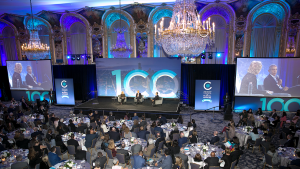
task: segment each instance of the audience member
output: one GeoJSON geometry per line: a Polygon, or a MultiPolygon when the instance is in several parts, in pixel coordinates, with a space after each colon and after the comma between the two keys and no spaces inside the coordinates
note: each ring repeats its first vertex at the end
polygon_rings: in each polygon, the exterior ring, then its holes
{"type": "Polygon", "coordinates": [[[157,152],[159,144],[159,143],[163,141],[163,145],[165,143],[165,139],[161,137],[160,133],[156,133],[157,139],[155,143],[155,148],[156,148],[155,152],[157,152]]]}
{"type": "Polygon", "coordinates": [[[179,115],[177,121],[177,123],[183,124],[183,120],[182,115],[179,115]]]}
{"type": "Polygon", "coordinates": [[[37,153],[33,147],[31,147],[30,149],[29,147],[29,152],[28,156],[29,162],[29,166],[32,168],[36,168],[34,167],[42,161],[42,160],[41,156],[43,155],[38,152],[37,153]]]}
{"type": "Polygon", "coordinates": [[[185,154],[183,146],[181,149],[180,147],[180,153],[176,154],[175,155],[176,158],[177,156],[181,158],[183,162],[184,166],[185,169],[188,169],[188,156],[185,154]]]}
{"type": "Polygon", "coordinates": [[[108,133],[110,137],[110,139],[112,139],[116,142],[120,140],[120,134],[117,132],[115,127],[113,127],[111,131],[108,132],[108,133]]]}
{"type": "Polygon", "coordinates": [[[164,125],[163,124],[167,123],[167,121],[166,117],[165,117],[161,115],[159,115],[159,119],[158,119],[160,123],[160,124],[164,125]]]}
{"type": "Polygon", "coordinates": [[[50,167],[48,163],[49,159],[47,154],[42,157],[42,161],[40,163],[40,169],[49,169],[50,167]]]}
{"type": "Polygon", "coordinates": [[[119,165],[119,160],[116,158],[113,159],[113,164],[112,169],[123,169],[123,167],[119,165]]]}
{"type": "Polygon", "coordinates": [[[104,133],[110,132],[109,131],[109,129],[106,124],[105,120],[104,120],[101,125],[100,127],[101,127],[104,133]]]}
{"type": "Polygon", "coordinates": [[[146,161],[143,157],[143,153],[144,152],[140,151],[135,155],[133,156],[134,166],[133,164],[133,169],[138,169],[142,168],[146,166],[146,161]]]}
{"type": "Polygon", "coordinates": [[[81,146],[77,146],[75,157],[75,160],[87,160],[86,157],[86,151],[82,150],[82,147],[81,146]]]}
{"type": "Polygon", "coordinates": [[[148,140],[148,147],[145,148],[143,152],[143,155],[147,157],[150,157],[151,153],[151,150],[154,149],[155,149],[154,140],[150,138],[148,140]]]}
{"type": "Polygon", "coordinates": [[[215,156],[215,152],[211,152],[211,153],[210,157],[208,157],[203,161],[207,163],[206,167],[207,169],[211,166],[219,166],[220,165],[219,162],[219,158],[215,156]]]}
{"type": "Polygon", "coordinates": [[[234,151],[230,153],[232,163],[233,162],[236,160],[237,160],[236,164],[238,164],[239,160],[239,157],[244,153],[242,152],[244,151],[240,150],[239,145],[235,145],[234,147],[234,151]]]}
{"type": "Polygon", "coordinates": [[[110,138],[108,146],[108,150],[111,150],[112,152],[112,156],[115,157],[117,152],[117,150],[115,146],[114,141],[115,140],[111,139],[110,138]]]}
{"type": "Polygon", "coordinates": [[[287,138],[288,139],[286,143],[285,142],[284,147],[294,147],[294,140],[292,138],[294,137],[292,135],[288,135],[287,138]]]}
{"type": "Polygon", "coordinates": [[[132,121],[140,119],[139,118],[137,115],[137,113],[134,113],[134,117],[132,117],[131,121],[132,119],[132,121]]]}
{"type": "Polygon", "coordinates": [[[155,164],[156,167],[160,168],[160,167],[164,169],[172,169],[172,163],[173,165],[172,158],[170,155],[170,152],[167,148],[164,152],[164,156],[159,159],[155,164]]]}
{"type": "Polygon", "coordinates": [[[70,119],[69,122],[68,127],[70,128],[71,132],[76,132],[76,128],[75,124],[74,124],[72,119],[70,119]]]}
{"type": "Polygon", "coordinates": [[[214,144],[218,142],[219,142],[220,138],[218,136],[218,132],[216,131],[214,131],[213,136],[211,140],[209,140],[207,141],[211,143],[209,144],[214,144]]]}
{"type": "Polygon", "coordinates": [[[198,137],[196,129],[195,128],[192,132],[192,135],[188,136],[190,137],[190,143],[197,143],[198,141],[198,137]]]}
{"type": "Polygon", "coordinates": [[[131,151],[133,155],[134,155],[140,152],[141,150],[142,152],[142,145],[138,144],[138,140],[136,139],[134,140],[134,144],[135,145],[131,146],[131,151]]]}
{"type": "Polygon", "coordinates": [[[75,148],[76,151],[77,149],[77,148],[79,145],[78,141],[74,139],[75,137],[73,133],[71,135],[71,140],[70,138],[67,142],[68,147],[69,145],[73,145],[75,148]]]}
{"type": "Polygon", "coordinates": [[[180,137],[178,141],[178,144],[180,148],[181,148],[183,144],[187,143],[188,140],[187,137],[185,137],[183,132],[180,132],[180,137]]]}
{"type": "MultiPolygon", "coordinates": [[[[56,149],[57,148],[53,147],[51,148],[51,152],[48,153],[48,155],[49,161],[52,166],[56,165],[56,164],[64,161],[65,160],[61,160],[61,159],[56,153],[56,149]]],[[[41,162],[40,160],[39,163],[41,162]]]]}
{"type": "Polygon", "coordinates": [[[98,138],[98,134],[96,133],[95,132],[92,128],[89,133],[88,135],[87,133],[85,140],[86,140],[85,143],[86,148],[89,148],[93,145],[92,144],[93,139],[94,139],[98,138]]]}
{"type": "Polygon", "coordinates": [[[97,156],[92,162],[93,166],[95,165],[93,164],[99,163],[100,167],[104,169],[104,166],[107,161],[107,158],[104,156],[103,156],[102,152],[98,152],[97,155],[97,156]]]}
{"type": "Polygon", "coordinates": [[[277,116],[276,109],[273,109],[269,116],[270,117],[275,118],[277,116]]]}
{"type": "Polygon", "coordinates": [[[175,159],[175,164],[173,165],[173,169],[185,169],[183,163],[182,159],[178,156],[176,157],[175,157],[174,161],[175,159]]]}
{"type": "MultiPolygon", "coordinates": [[[[276,151],[275,146],[271,143],[269,147],[269,151],[267,151],[267,154],[271,156],[272,158],[272,164],[277,165],[278,165],[280,161],[280,157],[278,156],[278,152],[276,151]]],[[[265,157],[263,157],[263,163],[265,163],[265,157]]]]}
{"type": "Polygon", "coordinates": [[[225,150],[225,154],[223,154],[223,158],[222,156],[221,160],[225,161],[225,165],[224,165],[223,169],[230,169],[231,167],[232,157],[230,156],[230,152],[231,153],[229,148],[226,148],[225,150]]]}
{"type": "Polygon", "coordinates": [[[125,148],[126,147],[124,142],[121,143],[121,148],[119,149],[117,149],[117,153],[123,154],[125,158],[125,162],[127,163],[130,159],[130,157],[127,149],[126,151],[125,148]]]}
{"type": "Polygon", "coordinates": [[[137,137],[142,139],[147,140],[146,135],[149,134],[150,134],[150,132],[143,129],[145,128],[142,126],[140,126],[140,130],[137,134],[137,137]]]}
{"type": "Polygon", "coordinates": [[[29,168],[29,166],[27,162],[22,162],[23,156],[21,155],[17,155],[16,158],[16,162],[14,163],[10,166],[11,168],[12,169],[20,169],[21,167],[21,169],[25,168],[29,168]]]}

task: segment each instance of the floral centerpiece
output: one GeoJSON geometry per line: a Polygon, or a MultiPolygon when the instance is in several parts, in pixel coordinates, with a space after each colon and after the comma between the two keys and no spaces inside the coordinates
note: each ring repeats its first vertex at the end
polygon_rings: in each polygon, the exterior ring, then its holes
{"type": "Polygon", "coordinates": [[[72,133],[73,134],[75,133],[71,132],[67,134],[69,135],[67,136],[71,137],[72,133]]]}
{"type": "Polygon", "coordinates": [[[67,161],[66,163],[65,161],[64,167],[66,167],[68,169],[72,169],[75,164],[73,161],[67,161]]]}
{"type": "Polygon", "coordinates": [[[207,145],[203,145],[202,150],[203,148],[203,153],[207,152],[205,151],[208,150],[208,146],[207,145]]]}
{"type": "Polygon", "coordinates": [[[27,130],[24,128],[20,128],[20,130],[22,133],[27,130]]]}
{"type": "Polygon", "coordinates": [[[10,152],[6,151],[3,151],[1,154],[1,158],[7,158],[11,156],[10,152]]]}
{"type": "Polygon", "coordinates": [[[134,137],[131,137],[130,140],[131,143],[133,143],[135,139],[134,137]]]}
{"type": "Polygon", "coordinates": [[[122,124],[126,121],[123,119],[121,121],[120,119],[120,124],[122,124]]]}
{"type": "Polygon", "coordinates": [[[247,133],[248,132],[249,132],[253,129],[249,126],[246,126],[247,133]]]}
{"type": "Polygon", "coordinates": [[[172,122],[171,125],[173,127],[177,126],[176,125],[175,122],[172,122]]]}

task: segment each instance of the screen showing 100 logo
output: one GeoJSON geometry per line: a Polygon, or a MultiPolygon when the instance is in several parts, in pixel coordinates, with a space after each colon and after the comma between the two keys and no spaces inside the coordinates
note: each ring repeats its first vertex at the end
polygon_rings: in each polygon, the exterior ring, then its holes
{"type": "Polygon", "coordinates": [[[49,102],[49,92],[45,91],[47,92],[31,91],[33,92],[29,91],[26,91],[26,95],[27,95],[29,101],[35,101],[37,99],[44,100],[45,97],[49,102]]]}
{"type": "MultiPolygon", "coordinates": [[[[152,75],[151,79],[150,81],[149,73],[143,70],[133,70],[126,74],[125,79],[124,77],[123,83],[124,89],[126,94],[130,96],[135,96],[136,91],[132,90],[132,86],[130,84],[131,80],[132,80],[136,77],[141,77],[146,80],[146,83],[150,83],[150,87],[151,93],[148,93],[146,89],[146,91],[141,91],[142,94],[147,97],[148,96],[153,95],[160,90],[161,91],[167,91],[165,92],[159,92],[160,97],[167,97],[171,98],[176,97],[176,93],[179,89],[179,83],[177,78],[176,77],[176,73],[170,70],[165,69],[163,70],[158,71],[152,75]],[[172,88],[171,85],[168,85],[172,82],[167,82],[163,84],[157,85],[158,80],[163,77],[168,77],[172,79],[174,84],[172,88]]],[[[117,94],[121,94],[121,70],[115,70],[111,72],[114,77],[115,75],[116,81],[117,94]]]]}
{"type": "MultiPolygon", "coordinates": [[[[289,105],[290,107],[291,103],[293,103],[292,105],[294,106],[295,104],[295,102],[298,107],[299,107],[300,103],[300,100],[296,98],[289,99],[285,101],[284,99],[280,98],[274,98],[267,102],[267,98],[260,98],[261,103],[262,101],[262,107],[261,105],[262,111],[272,111],[272,104],[276,103],[280,103],[282,107],[280,108],[282,109],[277,111],[290,111],[289,109],[289,105]]],[[[294,109],[295,107],[292,108],[294,109]]]]}

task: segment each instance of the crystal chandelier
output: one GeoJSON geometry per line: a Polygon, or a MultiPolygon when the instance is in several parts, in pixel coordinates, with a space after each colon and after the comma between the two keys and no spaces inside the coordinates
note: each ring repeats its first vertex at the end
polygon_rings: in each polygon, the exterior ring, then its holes
{"type": "Polygon", "coordinates": [[[22,55],[24,55],[31,60],[38,59],[45,59],[48,55],[49,57],[49,47],[45,44],[41,43],[38,33],[39,32],[37,31],[42,29],[39,27],[35,27],[34,25],[32,9],[32,5],[31,0],[30,0],[31,12],[32,20],[31,24],[29,23],[27,27],[28,30],[30,34],[29,44],[26,43],[21,46],[22,50],[22,55]]]}
{"type": "Polygon", "coordinates": [[[169,55],[178,55],[184,57],[190,57],[197,56],[204,51],[207,45],[213,45],[215,42],[215,24],[210,22],[210,18],[202,23],[200,19],[200,15],[197,12],[196,7],[193,0],[176,0],[170,25],[168,28],[164,29],[164,17],[160,23],[160,29],[155,24],[155,39],[157,44],[163,47],[164,51],[169,55]],[[157,29],[159,30],[157,34],[157,29]]]}
{"type": "Polygon", "coordinates": [[[132,53],[133,49],[130,45],[129,48],[126,43],[124,33],[127,32],[127,29],[123,27],[122,29],[121,26],[121,0],[119,0],[120,10],[119,16],[120,18],[120,26],[119,28],[115,28],[114,31],[115,32],[117,33],[117,37],[116,44],[111,47],[110,51],[114,58],[126,58],[132,53]]]}

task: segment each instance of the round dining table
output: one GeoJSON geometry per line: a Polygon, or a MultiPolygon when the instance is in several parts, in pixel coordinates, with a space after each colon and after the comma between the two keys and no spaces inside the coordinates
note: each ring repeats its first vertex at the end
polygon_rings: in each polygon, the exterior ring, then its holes
{"type": "Polygon", "coordinates": [[[72,168],[75,169],[91,169],[91,166],[87,161],[83,160],[69,160],[62,162],[55,165],[50,168],[51,169],[64,169],[65,162],[66,164],[69,161],[71,161],[75,163],[72,168]]]}
{"type": "Polygon", "coordinates": [[[27,149],[11,149],[9,150],[5,150],[0,152],[1,159],[0,164],[0,169],[10,169],[12,164],[16,163],[17,161],[16,162],[16,157],[17,155],[21,155],[22,157],[22,162],[26,162],[29,163],[29,160],[27,156],[28,156],[29,150],[27,149]],[[6,159],[2,158],[2,155],[5,153],[10,153],[10,157],[4,158],[6,159]]]}
{"type": "Polygon", "coordinates": [[[68,146],[67,141],[72,138],[70,137],[71,133],[75,134],[74,135],[74,138],[77,142],[78,140],[79,145],[81,146],[83,150],[87,150],[85,146],[85,140],[86,134],[79,133],[75,132],[70,132],[68,133],[67,133],[63,135],[62,134],[62,139],[64,143],[67,147],[67,144],[68,146]]]}

